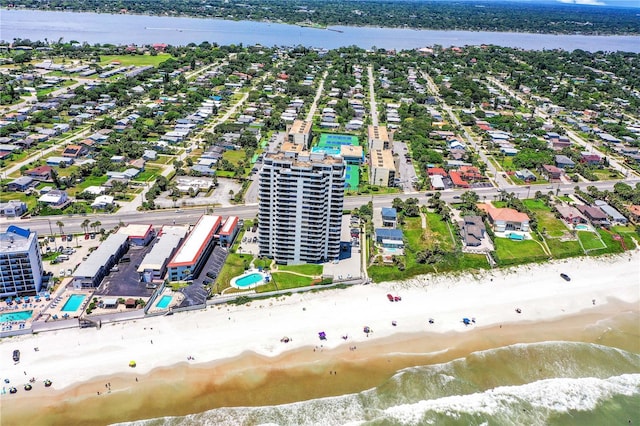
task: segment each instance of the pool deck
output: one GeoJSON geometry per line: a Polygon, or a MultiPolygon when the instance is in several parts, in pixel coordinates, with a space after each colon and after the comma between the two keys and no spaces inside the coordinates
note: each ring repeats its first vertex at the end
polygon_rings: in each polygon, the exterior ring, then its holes
{"type": "Polygon", "coordinates": [[[176,292],[169,288],[165,288],[158,296],[155,300],[152,307],[150,307],[146,313],[150,314],[162,312],[166,312],[180,305],[184,299],[184,294],[180,292],[176,292]],[[164,296],[168,296],[172,298],[169,304],[166,308],[161,308],[157,306],[160,301],[164,296]]]}
{"type": "Polygon", "coordinates": [[[244,274],[234,277],[230,282],[230,286],[237,289],[244,290],[252,290],[261,285],[266,284],[266,278],[272,279],[269,272],[260,271],[256,268],[252,268],[242,273],[244,274]],[[258,274],[262,275],[263,279],[251,285],[245,286],[238,286],[236,283],[237,280],[252,274],[258,274]]]}
{"type": "Polygon", "coordinates": [[[52,299],[49,304],[45,309],[42,316],[47,318],[44,320],[48,322],[64,319],[76,318],[80,317],[86,307],[91,300],[94,291],[90,289],[84,290],[79,290],[71,288],[66,288],[52,296],[52,299]],[[85,296],[85,298],[82,302],[77,310],[73,311],[61,311],[65,304],[73,294],[77,294],[85,296]]]}

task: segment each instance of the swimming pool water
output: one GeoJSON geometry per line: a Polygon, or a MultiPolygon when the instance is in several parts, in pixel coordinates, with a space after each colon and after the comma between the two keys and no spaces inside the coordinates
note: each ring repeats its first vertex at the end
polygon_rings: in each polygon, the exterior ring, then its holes
{"type": "Polygon", "coordinates": [[[0,323],[15,321],[23,321],[28,319],[32,316],[33,310],[28,310],[30,311],[23,311],[8,313],[4,313],[0,314],[0,323]]]}
{"type": "Polygon", "coordinates": [[[77,294],[73,294],[69,298],[64,305],[61,310],[63,312],[72,312],[78,310],[79,307],[86,297],[85,295],[77,294]]]}
{"type": "Polygon", "coordinates": [[[255,284],[262,281],[264,278],[263,274],[257,273],[252,273],[245,276],[238,278],[235,282],[235,284],[239,287],[247,287],[255,284]]]}
{"type": "Polygon", "coordinates": [[[159,308],[164,309],[168,307],[172,300],[172,296],[164,295],[159,301],[156,306],[159,308]]]}
{"type": "Polygon", "coordinates": [[[578,230],[588,230],[590,229],[588,225],[580,224],[576,225],[575,224],[575,229],[578,230]]]}

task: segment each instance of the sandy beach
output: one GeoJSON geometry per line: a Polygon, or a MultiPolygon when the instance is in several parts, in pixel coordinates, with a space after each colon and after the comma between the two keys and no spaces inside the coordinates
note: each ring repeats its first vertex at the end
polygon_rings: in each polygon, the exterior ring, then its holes
{"type": "MultiPolygon", "coordinates": [[[[200,394],[211,391],[207,387],[223,386],[242,376],[242,388],[261,387],[267,377],[271,387],[316,375],[325,381],[311,380],[318,388],[304,395],[325,395],[356,391],[374,385],[403,366],[448,360],[474,350],[521,342],[568,339],[585,332],[584,324],[599,324],[616,315],[628,313],[637,317],[640,298],[640,251],[612,257],[580,258],[502,270],[460,275],[429,275],[401,282],[375,284],[254,301],[244,306],[214,306],[205,310],[105,325],[100,329],[72,329],[1,340],[0,348],[4,377],[20,390],[16,395],[1,395],[3,424],[24,424],[40,408],[50,413],[79,404],[97,409],[108,400],[111,406],[136,395],[176,393],[200,394]],[[357,383],[348,376],[326,383],[326,377],[344,369],[353,372],[361,368],[357,383]],[[23,391],[23,386],[32,377],[36,379],[32,392],[23,391]],[[13,349],[19,349],[22,355],[19,363],[11,363],[13,349]],[[401,297],[401,301],[389,302],[387,294],[401,297]],[[49,389],[42,384],[46,378],[54,382],[49,389]],[[572,281],[566,282],[559,273],[567,273],[572,281]],[[326,333],[326,340],[320,340],[319,332],[326,333]],[[128,367],[131,360],[136,362],[136,368],[128,367]],[[465,326],[463,318],[472,320],[465,326]]],[[[180,414],[243,401],[245,405],[286,402],[291,399],[290,393],[280,399],[255,396],[249,398],[234,394],[230,385],[226,399],[201,402],[202,406],[180,406],[179,400],[157,416],[180,414]]],[[[138,406],[122,417],[106,416],[103,422],[87,414],[86,422],[96,424],[144,418],[150,414],[138,406]]]]}

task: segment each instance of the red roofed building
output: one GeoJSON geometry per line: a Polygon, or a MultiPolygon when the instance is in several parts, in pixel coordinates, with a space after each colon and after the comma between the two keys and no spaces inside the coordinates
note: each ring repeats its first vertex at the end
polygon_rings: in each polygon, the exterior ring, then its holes
{"type": "Polygon", "coordinates": [[[239,230],[238,224],[239,222],[239,218],[235,216],[230,216],[226,220],[219,233],[219,237],[220,245],[226,247],[231,246],[239,230]]]}
{"type": "Polygon", "coordinates": [[[279,75],[278,73],[278,78],[283,80],[287,80],[289,76],[285,73],[280,73],[279,75]]]}
{"type": "Polygon", "coordinates": [[[35,168],[28,170],[24,172],[25,175],[33,178],[40,181],[45,181],[49,182],[53,181],[52,177],[53,169],[51,166],[39,166],[35,168]]]}
{"type": "Polygon", "coordinates": [[[213,249],[214,245],[214,236],[220,227],[221,221],[221,217],[212,215],[203,215],[196,224],[187,238],[180,247],[168,265],[168,277],[170,281],[176,281],[187,280],[190,276],[195,276],[199,273],[213,249]]]}
{"type": "Polygon", "coordinates": [[[168,46],[167,44],[161,43],[155,43],[157,44],[153,44],[152,47],[153,49],[159,52],[164,52],[168,46]]]}
{"type": "Polygon", "coordinates": [[[563,173],[563,170],[555,166],[551,165],[542,165],[540,171],[541,173],[547,177],[547,179],[551,181],[556,180],[560,180],[563,173]]]}
{"type": "Polygon", "coordinates": [[[470,181],[479,181],[486,180],[486,178],[480,171],[477,167],[473,166],[461,166],[459,169],[460,174],[463,179],[470,181]]]}
{"type": "Polygon", "coordinates": [[[632,205],[627,208],[630,213],[632,220],[636,223],[640,223],[640,205],[632,205]]]}
{"type": "Polygon", "coordinates": [[[449,173],[449,177],[450,177],[454,186],[461,188],[469,188],[470,184],[462,178],[460,172],[456,171],[450,171],[449,173]]]}
{"type": "Polygon", "coordinates": [[[442,168],[436,167],[432,167],[434,168],[429,168],[427,169],[429,177],[430,176],[438,175],[444,177],[448,176],[447,175],[447,172],[442,168]]]}
{"type": "Polygon", "coordinates": [[[519,212],[517,210],[509,208],[496,208],[489,204],[480,203],[482,204],[478,204],[478,208],[486,212],[495,232],[516,231],[521,231],[525,232],[529,231],[529,218],[527,214],[519,212]]]}

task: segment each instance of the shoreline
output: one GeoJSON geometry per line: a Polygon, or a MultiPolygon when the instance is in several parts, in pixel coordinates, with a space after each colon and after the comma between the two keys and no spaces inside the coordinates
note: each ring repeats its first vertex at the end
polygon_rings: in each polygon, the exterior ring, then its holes
{"type": "Polygon", "coordinates": [[[38,388],[12,396],[13,400],[6,400],[2,410],[3,424],[12,425],[24,424],[25,419],[33,423],[100,425],[167,416],[180,416],[223,407],[250,407],[285,404],[305,400],[357,393],[382,385],[400,370],[418,366],[439,364],[466,357],[473,353],[516,345],[539,343],[572,342],[596,343],[640,354],[640,332],[635,325],[640,321],[638,305],[612,302],[577,314],[542,322],[516,323],[476,328],[473,333],[460,332],[448,335],[439,333],[407,333],[364,342],[353,352],[346,345],[320,352],[310,347],[298,348],[273,357],[246,352],[232,358],[197,364],[180,363],[158,368],[139,376],[132,372],[103,376],[53,392],[38,388]],[[612,325],[623,333],[611,336],[612,325]],[[25,417],[27,410],[35,415],[25,417]],[[95,394],[99,388],[102,395],[95,394]]]}
{"type": "Polygon", "coordinates": [[[538,32],[518,31],[514,29],[506,31],[502,31],[474,29],[439,29],[418,27],[402,26],[391,27],[372,25],[353,25],[336,23],[314,24],[319,26],[302,26],[295,22],[280,22],[272,20],[228,19],[212,16],[204,16],[185,14],[164,15],[158,14],[151,14],[131,12],[124,13],[102,12],[98,12],[90,10],[54,10],[48,9],[13,7],[9,8],[5,7],[0,8],[0,10],[10,11],[12,10],[21,11],[52,12],[59,13],[70,13],[121,16],[138,16],[164,18],[180,18],[236,22],[261,23],[271,25],[285,25],[295,27],[300,27],[324,30],[341,27],[398,30],[452,32],[484,33],[499,34],[525,34],[534,35],[567,36],[610,37],[640,37],[640,32],[634,33],[608,33],[596,32],[592,33],[588,32],[583,33],[569,32],[538,32]]]}
{"type": "Polygon", "coordinates": [[[96,424],[202,411],[227,404],[252,405],[271,404],[355,392],[381,384],[401,368],[443,362],[479,351],[515,344],[557,340],[599,343],[639,353],[640,250],[622,255],[597,258],[579,258],[469,275],[428,275],[401,282],[374,284],[255,301],[241,306],[221,306],[164,317],[104,325],[101,329],[70,329],[0,340],[0,356],[7,361],[16,347],[22,351],[21,363],[9,366],[3,372],[19,390],[17,395],[1,395],[3,423],[12,424],[29,409],[36,424],[41,415],[69,423],[96,424]],[[31,392],[24,391],[21,386],[30,376],[38,379],[31,392]],[[385,294],[402,295],[402,302],[389,302],[385,294]],[[567,272],[573,280],[565,283],[558,273],[567,272]],[[463,325],[463,317],[476,318],[476,323],[463,325]],[[47,378],[53,381],[52,388],[44,388],[42,381],[47,378]],[[326,331],[327,341],[318,340],[318,332],[326,331]],[[137,368],[127,367],[130,360],[137,361],[137,368]],[[367,335],[362,329],[365,325],[374,330],[367,335]],[[291,338],[289,344],[279,341],[284,336],[291,338]],[[280,399],[265,399],[275,393],[280,399]]]}

